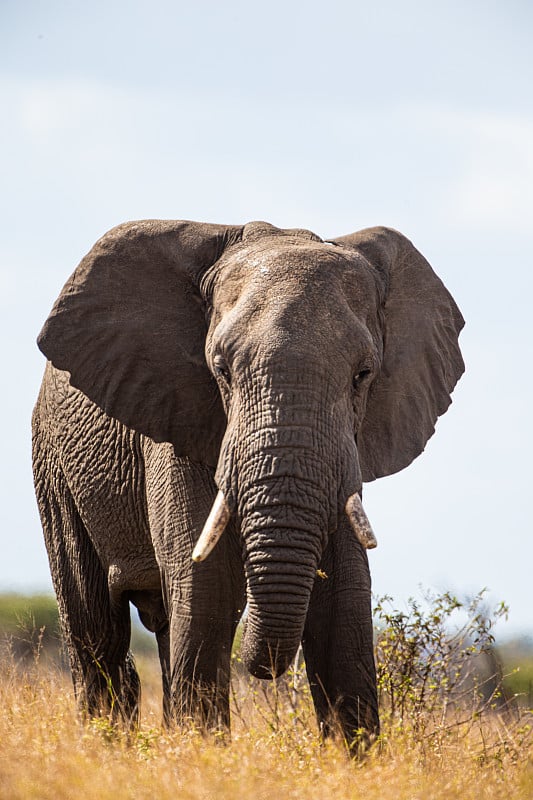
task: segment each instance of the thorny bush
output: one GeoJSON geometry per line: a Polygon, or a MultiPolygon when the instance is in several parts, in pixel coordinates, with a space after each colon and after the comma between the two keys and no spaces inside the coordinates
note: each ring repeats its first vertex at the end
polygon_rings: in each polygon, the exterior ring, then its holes
{"type": "Polygon", "coordinates": [[[377,678],[380,710],[385,735],[401,731],[411,736],[414,743],[421,744],[430,740],[441,742],[453,730],[471,736],[474,728],[482,745],[481,752],[486,759],[491,751],[520,752],[531,739],[531,712],[524,711],[505,690],[504,679],[494,648],[493,626],[509,612],[503,602],[493,609],[487,608],[486,590],[482,590],[471,599],[462,601],[449,592],[438,594],[426,593],[422,603],[410,598],[405,611],[396,610],[389,595],[377,598],[375,609],[377,678]],[[487,729],[497,732],[491,745],[486,741],[487,729]]]}
{"type": "Polygon", "coordinates": [[[379,699],[381,711],[391,723],[409,724],[416,732],[421,732],[438,717],[443,721],[452,710],[456,711],[467,705],[470,711],[474,708],[501,708],[503,688],[501,671],[494,653],[493,627],[498,620],[507,615],[508,608],[502,602],[492,613],[487,610],[485,598],[486,590],[482,591],[469,600],[461,601],[449,592],[437,595],[427,592],[422,603],[410,597],[405,612],[395,609],[389,596],[378,597],[374,609],[376,629],[376,657],[379,699]]]}

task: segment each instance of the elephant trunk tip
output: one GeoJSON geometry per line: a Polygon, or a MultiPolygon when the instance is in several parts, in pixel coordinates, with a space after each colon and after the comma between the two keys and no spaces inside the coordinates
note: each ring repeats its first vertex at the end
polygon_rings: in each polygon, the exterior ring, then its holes
{"type": "Polygon", "coordinates": [[[273,680],[278,678],[284,674],[294,661],[297,649],[282,653],[269,650],[262,654],[249,654],[243,653],[243,661],[248,671],[253,677],[265,680],[273,680]]]}
{"type": "Polygon", "coordinates": [[[241,655],[245,667],[252,676],[265,680],[273,680],[284,674],[294,661],[301,641],[301,633],[296,633],[288,639],[281,639],[271,632],[255,628],[248,617],[246,621],[242,643],[241,655]]]}

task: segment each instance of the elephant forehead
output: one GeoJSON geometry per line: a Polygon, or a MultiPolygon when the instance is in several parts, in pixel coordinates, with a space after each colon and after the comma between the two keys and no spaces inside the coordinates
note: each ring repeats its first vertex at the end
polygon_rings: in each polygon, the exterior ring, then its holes
{"type": "Polygon", "coordinates": [[[296,292],[260,283],[248,287],[232,308],[219,316],[213,332],[213,345],[231,357],[250,363],[256,360],[267,361],[297,357],[306,361],[310,358],[321,361],[325,358],[335,360],[340,352],[348,351],[373,350],[373,340],[366,321],[367,315],[355,314],[339,287],[322,286],[319,292],[300,291],[296,292]]]}
{"type": "Polygon", "coordinates": [[[273,274],[283,275],[296,272],[300,273],[312,271],[322,272],[334,267],[337,260],[342,257],[336,253],[334,248],[322,242],[302,241],[297,238],[285,237],[283,238],[264,239],[234,249],[220,264],[228,276],[242,275],[249,279],[254,276],[263,276],[273,274]]]}
{"type": "Polygon", "coordinates": [[[294,355],[305,360],[323,358],[334,360],[347,349],[351,352],[371,350],[378,318],[377,309],[379,301],[375,280],[366,261],[356,253],[322,243],[308,242],[288,245],[285,240],[278,246],[279,237],[275,242],[262,240],[259,246],[242,248],[221,263],[212,298],[213,312],[208,340],[208,350],[220,350],[232,359],[237,358],[247,364],[258,359],[264,361],[294,355]]]}
{"type": "Polygon", "coordinates": [[[230,310],[240,301],[249,299],[254,307],[280,309],[304,301],[308,312],[335,307],[345,298],[352,309],[362,306],[375,308],[377,295],[375,281],[368,267],[367,262],[355,253],[346,251],[321,242],[280,242],[276,239],[263,241],[252,246],[240,248],[229,257],[221,260],[214,293],[214,305],[222,313],[230,310]]]}

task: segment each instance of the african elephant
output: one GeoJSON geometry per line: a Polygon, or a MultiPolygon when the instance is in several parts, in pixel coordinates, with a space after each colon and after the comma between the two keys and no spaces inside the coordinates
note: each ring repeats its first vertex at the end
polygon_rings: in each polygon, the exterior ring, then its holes
{"type": "Polygon", "coordinates": [[[371,734],[379,730],[371,616],[371,587],[366,548],[376,544],[360,500],[362,483],[401,470],[421,453],[464,368],[457,340],[464,321],[452,298],[425,259],[401,233],[378,226],[326,242],[305,229],[282,230],[261,221],[238,226],[152,220],[121,224],[100,239],[67,281],[37,341],[48,362],[33,418],[34,475],[40,513],[78,700],[88,714],[111,712],[136,719],[140,684],[129,650],[130,627],[129,602],[135,605],[145,626],[156,634],[163,676],[165,719],[180,723],[192,716],[208,728],[228,727],[230,655],[235,629],[247,603],[241,656],[252,675],[270,679],[285,672],[301,642],[317,716],[325,735],[338,725],[349,743],[362,728],[371,734]]]}

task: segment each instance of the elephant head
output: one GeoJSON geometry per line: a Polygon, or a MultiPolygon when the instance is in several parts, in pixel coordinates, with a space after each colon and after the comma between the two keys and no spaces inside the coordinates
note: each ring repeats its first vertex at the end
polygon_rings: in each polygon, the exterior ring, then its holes
{"type": "Polygon", "coordinates": [[[200,561],[233,514],[241,530],[249,612],[242,653],[251,672],[266,677],[282,672],[292,659],[300,641],[318,565],[329,538],[335,535],[346,507],[361,541],[373,545],[372,534],[359,501],[362,483],[400,470],[421,453],[464,368],[457,342],[463,320],[451,296],[421,254],[402,234],[387,228],[373,228],[326,242],[306,230],[281,230],[260,221],[240,227],[168,221],[145,221],[121,225],[104,236],[83,260],[63,290],[40,335],[39,346],[56,367],[69,371],[73,383],[109,415],[157,441],[171,441],[177,454],[213,467],[220,492],[208,526],[194,554],[200,561]]]}

